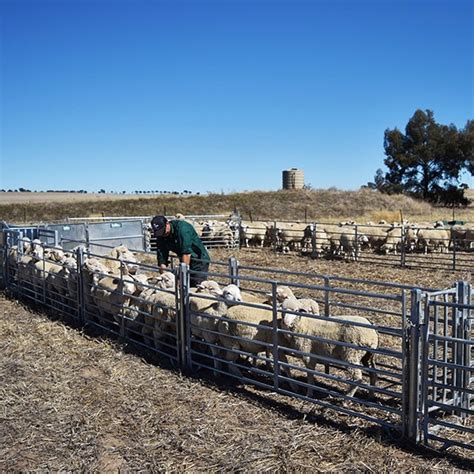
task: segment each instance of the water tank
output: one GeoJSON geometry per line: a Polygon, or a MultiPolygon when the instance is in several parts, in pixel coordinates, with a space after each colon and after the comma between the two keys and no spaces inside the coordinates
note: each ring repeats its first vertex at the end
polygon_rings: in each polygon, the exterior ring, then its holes
{"type": "Polygon", "coordinates": [[[284,170],[282,175],[283,181],[283,189],[303,189],[304,185],[304,174],[303,170],[300,170],[296,168],[292,168],[288,170],[284,170]]]}

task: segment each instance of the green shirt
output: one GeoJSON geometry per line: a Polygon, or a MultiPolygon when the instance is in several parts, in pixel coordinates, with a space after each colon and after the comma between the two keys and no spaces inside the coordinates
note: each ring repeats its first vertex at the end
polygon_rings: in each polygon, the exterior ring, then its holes
{"type": "Polygon", "coordinates": [[[170,235],[163,237],[157,239],[157,256],[159,265],[169,263],[169,252],[174,251],[180,259],[184,254],[191,254],[191,265],[194,259],[198,259],[206,261],[210,261],[209,255],[200,238],[191,224],[183,220],[174,220],[170,221],[171,229],[170,235]]]}

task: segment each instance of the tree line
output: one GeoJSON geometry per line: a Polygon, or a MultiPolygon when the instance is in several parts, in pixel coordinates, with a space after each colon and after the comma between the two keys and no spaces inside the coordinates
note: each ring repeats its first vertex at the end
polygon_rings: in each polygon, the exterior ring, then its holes
{"type": "Polygon", "coordinates": [[[464,128],[458,129],[454,124],[446,125],[435,122],[433,111],[418,109],[407,123],[404,133],[397,128],[384,130],[384,149],[386,157],[384,161],[387,170],[377,169],[373,182],[368,182],[367,187],[389,194],[400,193],[405,193],[434,203],[446,205],[466,205],[470,203],[463,193],[468,187],[467,183],[462,182],[464,176],[474,175],[474,120],[468,120],[464,128]]]}
{"type": "MultiPolygon", "coordinates": [[[[200,192],[194,193],[189,190],[178,191],[144,190],[136,190],[132,192],[122,191],[117,191],[113,190],[107,191],[105,189],[101,189],[96,193],[101,194],[160,194],[183,195],[192,195],[190,194],[200,195],[200,192]]],[[[89,192],[86,190],[49,190],[49,189],[45,191],[41,190],[40,191],[28,189],[21,187],[17,189],[0,189],[0,193],[7,192],[27,192],[40,193],[44,192],[51,193],[77,193],[86,194],[89,192]]],[[[94,191],[90,192],[94,194],[94,191]]]]}

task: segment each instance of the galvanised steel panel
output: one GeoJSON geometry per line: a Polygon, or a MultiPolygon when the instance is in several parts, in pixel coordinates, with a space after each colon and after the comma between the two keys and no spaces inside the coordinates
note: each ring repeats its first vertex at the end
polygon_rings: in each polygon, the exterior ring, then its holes
{"type": "Polygon", "coordinates": [[[100,246],[108,246],[113,247],[123,245],[132,250],[144,250],[144,238],[142,220],[126,221],[121,221],[94,223],[87,224],[89,245],[90,250],[94,253],[101,254],[108,254],[111,249],[100,246]],[[94,243],[99,245],[93,245],[94,243]]]}
{"type": "Polygon", "coordinates": [[[83,241],[85,243],[87,238],[86,225],[82,224],[65,223],[63,224],[47,224],[46,229],[58,232],[58,244],[62,246],[66,250],[70,250],[75,247],[79,245],[83,241]]]}

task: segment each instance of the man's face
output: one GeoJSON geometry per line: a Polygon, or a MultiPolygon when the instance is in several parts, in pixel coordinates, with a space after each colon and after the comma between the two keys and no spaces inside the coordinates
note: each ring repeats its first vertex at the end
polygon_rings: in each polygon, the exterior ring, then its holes
{"type": "Polygon", "coordinates": [[[154,237],[161,237],[169,235],[170,227],[170,226],[169,222],[167,222],[164,227],[161,227],[157,229],[155,228],[153,229],[154,237]]]}

